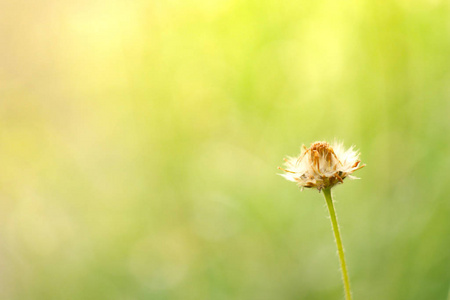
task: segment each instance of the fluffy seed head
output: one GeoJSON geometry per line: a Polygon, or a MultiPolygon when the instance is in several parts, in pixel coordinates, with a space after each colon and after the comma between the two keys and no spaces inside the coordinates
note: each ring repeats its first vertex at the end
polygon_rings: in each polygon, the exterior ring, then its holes
{"type": "Polygon", "coordinates": [[[301,154],[297,157],[288,157],[285,161],[286,169],[279,168],[287,173],[280,175],[290,181],[295,182],[302,188],[317,188],[319,191],[324,188],[330,188],[337,184],[342,183],[345,178],[356,179],[352,174],[355,171],[364,167],[359,158],[359,152],[354,150],[354,146],[350,147],[349,149],[345,150],[342,143],[333,142],[333,146],[324,141],[312,143],[308,149],[303,144],[301,154]]]}

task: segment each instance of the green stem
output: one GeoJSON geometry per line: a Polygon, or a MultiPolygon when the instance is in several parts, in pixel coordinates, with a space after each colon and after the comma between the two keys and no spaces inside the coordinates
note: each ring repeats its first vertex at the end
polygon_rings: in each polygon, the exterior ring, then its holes
{"type": "Polygon", "coordinates": [[[339,227],[334,206],[330,188],[326,189],[323,189],[323,193],[325,197],[327,205],[329,211],[333,230],[337,246],[340,263],[342,274],[342,278],[345,292],[346,300],[350,300],[352,299],[350,287],[350,283],[346,264],[344,254],[344,250],[340,234],[339,227]]]}

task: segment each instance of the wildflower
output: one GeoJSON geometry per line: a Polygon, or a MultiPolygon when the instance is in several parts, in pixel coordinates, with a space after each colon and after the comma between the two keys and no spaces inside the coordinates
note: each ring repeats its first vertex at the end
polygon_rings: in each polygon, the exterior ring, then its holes
{"type": "Polygon", "coordinates": [[[285,161],[286,169],[279,168],[287,173],[285,174],[279,174],[290,181],[295,182],[302,188],[317,188],[319,191],[330,188],[337,184],[342,183],[345,178],[358,179],[350,174],[365,166],[359,159],[359,152],[354,150],[354,145],[347,150],[345,150],[342,143],[334,143],[332,147],[326,141],[315,142],[311,144],[310,149],[303,145],[301,154],[297,157],[288,157],[285,161]]]}
{"type": "Polygon", "coordinates": [[[351,300],[352,296],[350,286],[350,281],[346,264],[343,245],[340,233],[339,226],[331,192],[331,188],[335,185],[343,182],[344,178],[356,178],[351,175],[353,172],[365,166],[359,159],[359,152],[354,150],[353,146],[346,151],[341,143],[334,143],[332,147],[326,142],[313,142],[309,149],[302,145],[303,149],[299,157],[285,159],[287,169],[278,168],[286,172],[286,174],[279,174],[288,180],[295,182],[302,188],[316,188],[320,191],[323,190],[323,194],[325,198],[329,212],[338,252],[341,267],[342,277],[346,300],[351,300]]]}

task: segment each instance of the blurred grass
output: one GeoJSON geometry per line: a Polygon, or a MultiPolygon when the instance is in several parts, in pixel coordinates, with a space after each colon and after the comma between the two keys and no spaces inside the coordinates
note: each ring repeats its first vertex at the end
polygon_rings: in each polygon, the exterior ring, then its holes
{"type": "Polygon", "coordinates": [[[448,200],[450,135],[450,9],[447,1],[350,1],[344,2],[196,0],[176,1],[0,1],[0,166],[0,299],[338,299],[343,295],[336,252],[322,196],[312,191],[299,192],[296,187],[275,175],[284,155],[296,155],[302,143],[338,138],[359,148],[367,167],[358,172],[362,180],[349,182],[334,190],[355,299],[447,299],[449,285],[450,205],[448,200]]]}

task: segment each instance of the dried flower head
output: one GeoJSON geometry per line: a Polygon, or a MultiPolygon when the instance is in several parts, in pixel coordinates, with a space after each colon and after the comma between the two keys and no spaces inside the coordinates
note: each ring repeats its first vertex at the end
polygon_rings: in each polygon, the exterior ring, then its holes
{"type": "Polygon", "coordinates": [[[279,168],[287,173],[285,174],[279,174],[290,181],[295,182],[302,188],[316,188],[319,190],[326,188],[330,188],[337,184],[342,183],[345,178],[356,179],[352,174],[355,171],[364,167],[359,158],[359,152],[354,150],[354,145],[347,150],[345,150],[342,143],[334,143],[332,147],[326,141],[312,143],[308,149],[303,144],[301,154],[297,157],[288,157],[285,161],[286,169],[279,168]]]}

